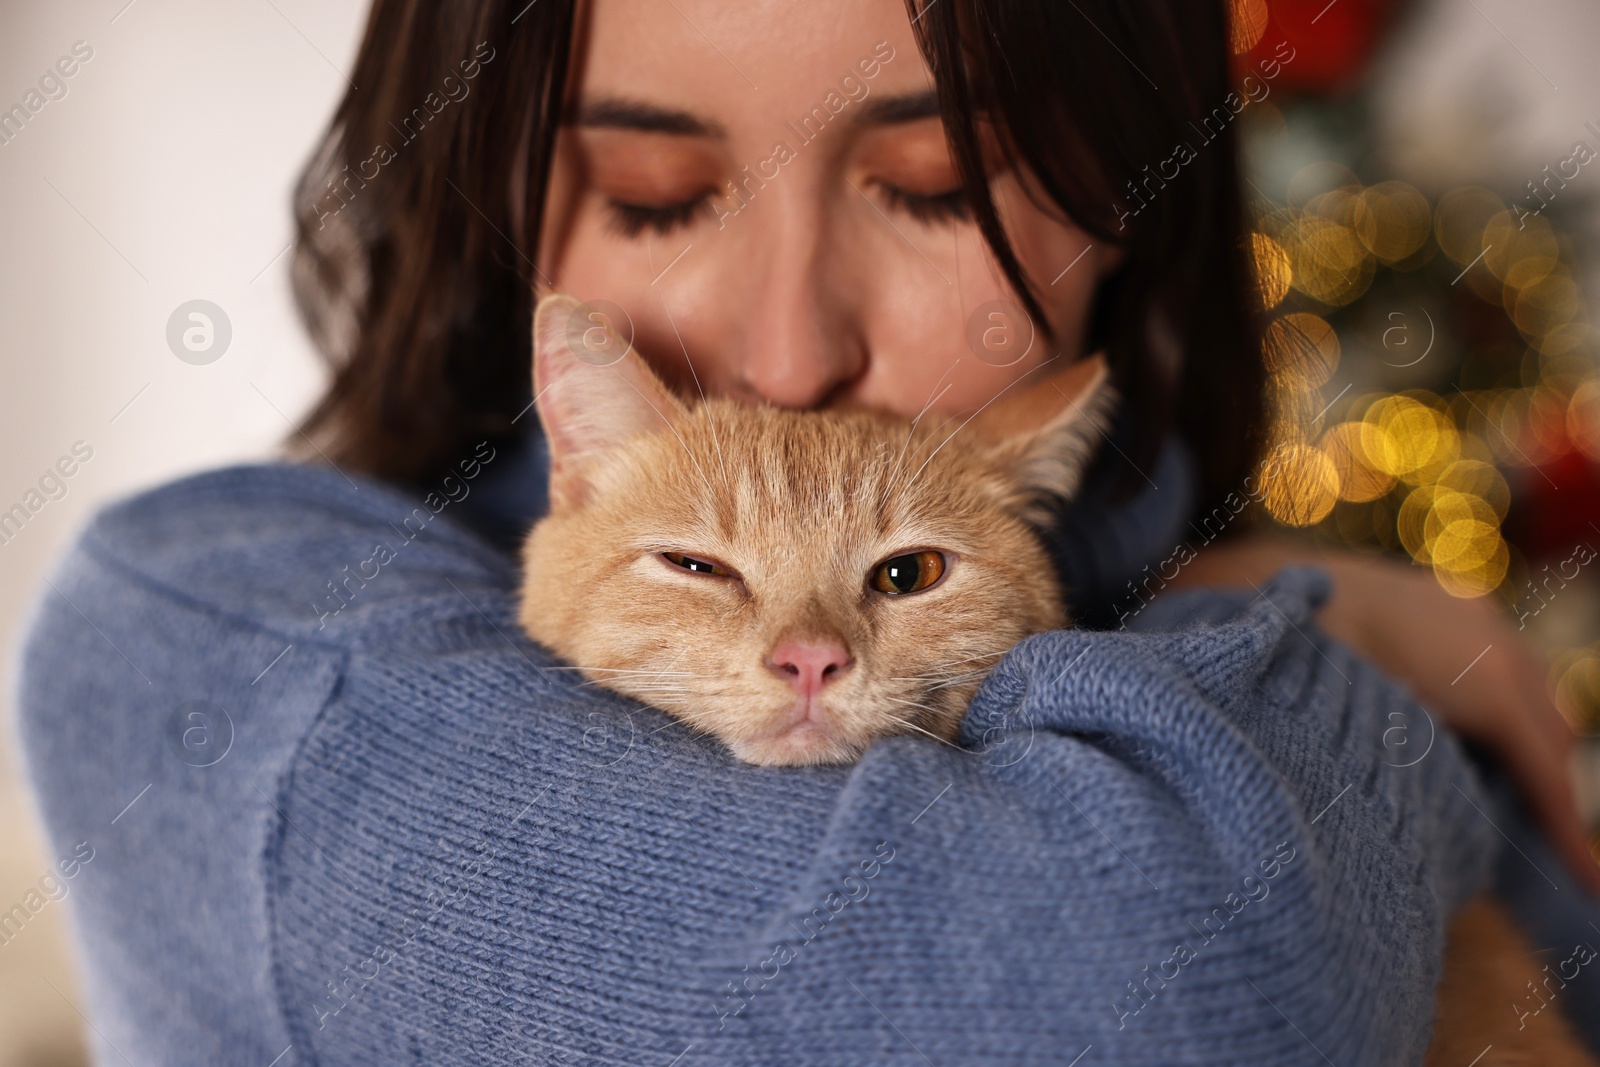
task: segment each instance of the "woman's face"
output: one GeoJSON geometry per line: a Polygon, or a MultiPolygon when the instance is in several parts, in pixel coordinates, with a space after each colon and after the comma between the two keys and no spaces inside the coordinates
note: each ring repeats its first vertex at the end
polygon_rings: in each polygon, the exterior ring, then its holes
{"type": "MultiPolygon", "coordinates": [[[[1054,353],[1042,332],[1028,349],[1029,325],[964,206],[935,105],[931,75],[917,48],[902,0],[589,0],[577,47],[573,120],[560,131],[538,265],[557,290],[618,305],[630,320],[634,344],[669,383],[691,397],[696,391],[795,408],[855,405],[914,417],[920,411],[969,414],[1054,353]]],[[[992,192],[1025,271],[1045,290],[1045,305],[1065,359],[1078,357],[1091,293],[1112,252],[1026,198],[1014,172],[994,176],[992,192]]]]}

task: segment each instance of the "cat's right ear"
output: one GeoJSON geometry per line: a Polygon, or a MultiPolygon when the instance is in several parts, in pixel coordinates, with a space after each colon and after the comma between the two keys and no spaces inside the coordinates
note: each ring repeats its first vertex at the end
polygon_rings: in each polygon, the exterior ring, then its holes
{"type": "Polygon", "coordinates": [[[1109,431],[1110,417],[1118,401],[1104,354],[1098,353],[1064,366],[1041,365],[1017,381],[1014,388],[981,410],[972,419],[975,435],[989,442],[987,448],[991,461],[1008,472],[1024,496],[1017,513],[1041,526],[1050,523],[1049,498],[1070,499],[1076,494],[1083,475],[1098,446],[1109,431]]]}
{"type": "Polygon", "coordinates": [[[633,437],[665,429],[688,413],[627,341],[617,334],[604,311],[582,304],[570,295],[552,294],[541,298],[535,310],[533,336],[533,385],[539,416],[547,438],[550,457],[550,502],[552,510],[581,505],[589,490],[586,469],[591,460],[633,437]]]}

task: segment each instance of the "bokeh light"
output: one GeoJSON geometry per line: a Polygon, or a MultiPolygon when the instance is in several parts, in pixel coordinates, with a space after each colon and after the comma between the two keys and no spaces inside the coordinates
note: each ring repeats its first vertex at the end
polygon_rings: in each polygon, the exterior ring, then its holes
{"type": "Polygon", "coordinates": [[[1337,334],[1325,319],[1311,313],[1297,312],[1278,317],[1269,324],[1264,345],[1264,356],[1269,374],[1281,386],[1296,388],[1317,388],[1327,382],[1339,364],[1341,347],[1337,334]]]}
{"type": "Polygon", "coordinates": [[[1278,241],[1264,233],[1256,232],[1251,236],[1252,262],[1262,308],[1267,311],[1279,304],[1288,293],[1292,278],[1292,269],[1288,255],[1278,241]]]}
{"type": "Polygon", "coordinates": [[[1360,503],[1371,502],[1387,494],[1396,485],[1396,478],[1379,467],[1372,457],[1374,452],[1381,452],[1388,447],[1382,428],[1364,421],[1339,423],[1322,436],[1320,446],[1334,466],[1340,481],[1340,497],[1346,501],[1360,503]]]}
{"type": "Polygon", "coordinates": [[[1266,0],[1230,0],[1230,42],[1232,52],[1236,55],[1249,51],[1259,42],[1268,22],[1268,9],[1266,0]]]}
{"type": "Polygon", "coordinates": [[[1319,448],[1299,443],[1290,443],[1282,446],[1273,452],[1274,466],[1264,477],[1263,504],[1274,519],[1289,526],[1309,526],[1321,521],[1332,509],[1339,496],[1339,477],[1334,465],[1319,448]]]}
{"type": "MultiPolygon", "coordinates": [[[[1493,191],[1475,185],[1451,189],[1433,199],[1400,180],[1364,185],[1348,167],[1326,160],[1297,169],[1278,200],[1258,202],[1250,251],[1265,314],[1263,352],[1272,408],[1270,455],[1260,503],[1271,519],[1284,526],[1313,527],[1321,540],[1403,554],[1431,570],[1441,589],[1458,598],[1497,596],[1504,605],[1516,604],[1542,554],[1530,560],[1505,536],[1516,485],[1554,486],[1550,472],[1575,454],[1600,465],[1600,332],[1591,326],[1570,237],[1563,236],[1555,217],[1515,212],[1493,191]],[[1430,310],[1431,332],[1398,362],[1384,332],[1400,313],[1421,323],[1417,309],[1430,310]],[[1404,386],[1432,382],[1438,391],[1404,386]],[[1436,352],[1424,371],[1413,368],[1436,352]]],[[[1600,650],[1600,643],[1564,661],[1551,680],[1600,726],[1600,650]]]]}
{"type": "Polygon", "coordinates": [[[1386,264],[1393,264],[1414,256],[1428,240],[1432,226],[1432,210],[1426,198],[1413,187],[1403,182],[1394,181],[1379,184],[1364,190],[1355,198],[1353,220],[1355,231],[1372,254],[1386,264]]]}

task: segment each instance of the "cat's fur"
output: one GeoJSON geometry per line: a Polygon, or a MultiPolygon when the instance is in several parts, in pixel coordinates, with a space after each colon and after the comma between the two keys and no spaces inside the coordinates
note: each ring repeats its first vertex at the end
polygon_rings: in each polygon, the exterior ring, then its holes
{"type": "Polygon", "coordinates": [[[1082,364],[1037,377],[1051,405],[1036,391],[967,424],[925,418],[916,425],[864,411],[817,416],[717,399],[687,408],[665,390],[635,353],[600,368],[572,353],[567,323],[576,305],[545,303],[539,307],[535,384],[552,454],[551,513],[535,527],[526,545],[526,630],[604,686],[646,701],[723,740],[742,760],[771,764],[851,761],[878,737],[916,730],[951,740],[971,695],[991,666],[1021,638],[1066,624],[1051,562],[1027,520],[1045,493],[1071,494],[1109,398],[1102,364],[1082,364]],[[793,681],[767,664],[774,650],[793,642],[835,642],[855,661],[820,690],[816,718],[797,723],[793,681]],[[868,589],[868,575],[884,559],[921,549],[945,552],[950,564],[939,585],[893,597],[868,589]],[[670,550],[728,566],[743,581],[684,572],[659,557],[670,550]]]}
{"type": "MultiPolygon", "coordinates": [[[[550,510],[527,537],[521,622],[529,634],[605,687],[646,702],[723,741],[741,759],[762,765],[853,761],[877,738],[914,731],[951,741],[971,696],[995,662],[1022,637],[1068,624],[1052,565],[1032,527],[1048,497],[1071,497],[1114,398],[1100,360],[1039,369],[969,421],[924,418],[912,423],[863,411],[802,413],[715,399],[688,406],[671,394],[636,354],[566,297],[551,296],[536,309],[534,383],[551,455],[550,510]],[[869,574],[888,557],[923,549],[944,551],[952,562],[938,585],[893,597],[870,589],[869,574]],[[827,644],[849,654],[805,701],[797,697],[795,677],[773,667],[774,651],[796,641],[827,644]],[[689,573],[663,559],[664,551],[722,564],[733,576],[689,573]]],[[[1484,896],[1460,913],[1451,928],[1431,1066],[1494,1046],[1480,1063],[1594,1064],[1557,1012],[1544,1013],[1524,1029],[1513,1027],[1522,976],[1538,972],[1529,947],[1500,907],[1484,896]]]]}

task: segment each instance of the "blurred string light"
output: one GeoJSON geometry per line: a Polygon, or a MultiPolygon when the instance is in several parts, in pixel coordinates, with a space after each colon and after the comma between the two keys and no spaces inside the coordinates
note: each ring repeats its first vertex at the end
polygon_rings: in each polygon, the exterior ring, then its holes
{"type": "MultiPolygon", "coordinates": [[[[1574,447],[1600,462],[1600,385],[1594,379],[1587,311],[1557,234],[1542,216],[1519,222],[1495,194],[1479,187],[1452,189],[1434,203],[1413,186],[1393,180],[1365,187],[1350,170],[1332,162],[1305,167],[1288,185],[1286,204],[1265,206],[1249,243],[1262,306],[1270,315],[1264,350],[1275,414],[1270,443],[1280,461],[1266,483],[1262,503],[1274,520],[1290,526],[1313,526],[1337,541],[1393,548],[1430,567],[1443,589],[1458,598],[1497,593],[1508,603],[1516,598],[1515,551],[1502,534],[1511,494],[1503,471],[1541,466],[1574,447]],[[1379,270],[1415,271],[1442,253],[1449,274],[1479,299],[1502,310],[1526,346],[1519,382],[1444,396],[1422,389],[1324,400],[1322,390],[1339,366],[1342,345],[1329,317],[1366,295],[1379,270]]],[[[1600,701],[1600,651],[1569,663],[1562,684],[1581,689],[1590,708],[1600,701]]]]}
{"type": "Polygon", "coordinates": [[[1237,55],[1247,52],[1259,43],[1269,21],[1269,13],[1266,0],[1231,0],[1230,36],[1232,52],[1237,55]]]}
{"type": "Polygon", "coordinates": [[[1272,98],[1250,103],[1245,128],[1260,153],[1255,176],[1276,198],[1261,194],[1248,247],[1268,323],[1263,342],[1272,414],[1260,503],[1278,523],[1314,529],[1318,539],[1405,554],[1457,597],[1490,596],[1526,610],[1545,606],[1532,589],[1555,572],[1588,588],[1560,595],[1558,613],[1537,623],[1570,647],[1555,652],[1552,685],[1557,701],[1600,733],[1600,643],[1582,629],[1600,612],[1600,568],[1573,579],[1570,561],[1555,567],[1526,559],[1503,534],[1515,486],[1531,552],[1582,530],[1584,467],[1600,475],[1600,344],[1574,272],[1584,248],[1553,213],[1519,215],[1492,190],[1470,185],[1425,193],[1402,181],[1367,183],[1336,158],[1355,160],[1366,152],[1363,71],[1400,5],[1388,0],[1229,0],[1235,78],[1246,76],[1286,37],[1299,53],[1274,82],[1272,98]],[[1290,159],[1321,159],[1290,173],[1279,170],[1290,159]],[[1576,490],[1549,498],[1558,481],[1576,490]]]}

